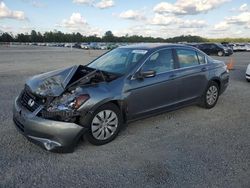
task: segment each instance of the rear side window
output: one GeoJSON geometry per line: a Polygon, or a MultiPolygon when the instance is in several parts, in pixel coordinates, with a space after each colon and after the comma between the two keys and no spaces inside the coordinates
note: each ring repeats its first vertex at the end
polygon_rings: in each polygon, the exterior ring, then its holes
{"type": "Polygon", "coordinates": [[[181,68],[194,66],[199,65],[198,57],[197,56],[196,51],[183,49],[178,49],[176,50],[177,54],[177,55],[180,65],[181,68]]]}
{"type": "Polygon", "coordinates": [[[206,64],[207,63],[205,55],[201,54],[202,53],[197,52],[197,54],[199,61],[200,64],[206,64]]]}

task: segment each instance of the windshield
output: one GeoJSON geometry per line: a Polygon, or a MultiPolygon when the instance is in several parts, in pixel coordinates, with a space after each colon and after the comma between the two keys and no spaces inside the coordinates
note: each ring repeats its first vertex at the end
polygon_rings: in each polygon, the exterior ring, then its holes
{"type": "Polygon", "coordinates": [[[146,50],[139,50],[123,48],[118,48],[111,51],[97,59],[87,66],[89,67],[103,71],[113,73],[120,74],[124,74],[132,67],[138,63],[147,52],[146,50]]]}
{"type": "Polygon", "coordinates": [[[227,47],[222,45],[223,44],[217,43],[218,46],[222,48],[223,48],[227,47]]]}

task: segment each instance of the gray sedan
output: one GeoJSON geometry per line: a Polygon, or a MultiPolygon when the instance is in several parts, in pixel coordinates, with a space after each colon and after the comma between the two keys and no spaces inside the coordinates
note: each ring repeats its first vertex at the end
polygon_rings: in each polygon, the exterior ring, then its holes
{"type": "Polygon", "coordinates": [[[50,151],[55,151],[72,152],[79,139],[85,134],[89,142],[96,145],[106,144],[114,139],[123,125],[131,121],[150,116],[182,107],[193,104],[198,104],[208,109],[212,108],[216,105],[219,95],[223,93],[228,86],[229,78],[227,67],[223,62],[215,60],[205,54],[199,50],[190,46],[170,44],[142,44],[138,45],[133,45],[117,48],[101,56],[86,66],[79,65],[38,75],[31,78],[27,81],[23,90],[16,99],[14,104],[13,117],[17,130],[33,142],[50,151]]]}

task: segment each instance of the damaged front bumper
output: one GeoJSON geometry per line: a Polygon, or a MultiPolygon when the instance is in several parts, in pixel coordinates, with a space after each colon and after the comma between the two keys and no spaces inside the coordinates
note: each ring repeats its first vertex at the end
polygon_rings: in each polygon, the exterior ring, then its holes
{"type": "Polygon", "coordinates": [[[73,152],[74,148],[77,143],[79,139],[88,129],[79,125],[72,123],[44,119],[37,116],[36,115],[40,109],[38,108],[35,112],[31,112],[22,107],[18,102],[18,99],[16,99],[14,104],[13,113],[13,120],[18,130],[26,137],[31,141],[41,146],[47,150],[51,151],[60,152],[73,152]]]}

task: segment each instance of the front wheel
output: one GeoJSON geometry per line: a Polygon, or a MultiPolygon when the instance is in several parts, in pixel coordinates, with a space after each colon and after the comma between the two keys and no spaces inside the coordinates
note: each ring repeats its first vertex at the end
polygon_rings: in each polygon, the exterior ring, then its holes
{"type": "Polygon", "coordinates": [[[102,145],[112,141],[117,135],[120,129],[122,122],[122,117],[119,109],[115,104],[109,103],[98,108],[94,113],[91,119],[90,123],[90,127],[89,131],[87,135],[87,138],[89,142],[95,145],[102,145]]]}
{"type": "Polygon", "coordinates": [[[208,109],[213,108],[216,104],[218,100],[219,96],[219,87],[217,83],[213,81],[211,81],[208,86],[206,90],[201,99],[201,106],[203,106],[203,107],[208,109]]]}

